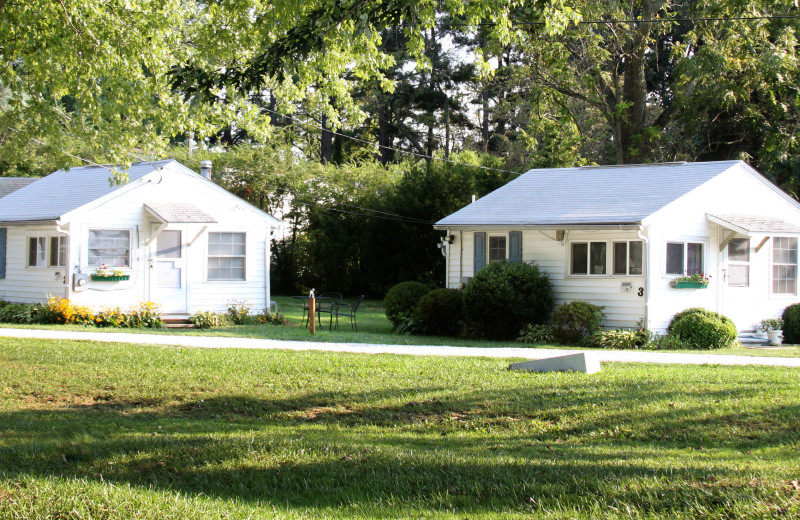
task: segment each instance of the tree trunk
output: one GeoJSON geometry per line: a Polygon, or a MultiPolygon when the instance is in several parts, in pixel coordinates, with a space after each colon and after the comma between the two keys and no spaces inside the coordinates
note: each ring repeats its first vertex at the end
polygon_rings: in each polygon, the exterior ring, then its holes
{"type": "Polygon", "coordinates": [[[333,149],[332,142],[333,135],[327,124],[327,117],[323,112],[321,124],[322,130],[320,145],[320,157],[322,164],[327,164],[331,162],[333,149]]]}

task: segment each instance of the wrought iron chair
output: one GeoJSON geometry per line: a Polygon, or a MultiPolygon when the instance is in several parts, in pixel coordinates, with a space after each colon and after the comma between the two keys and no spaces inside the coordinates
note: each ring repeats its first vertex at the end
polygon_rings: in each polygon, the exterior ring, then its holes
{"type": "Polygon", "coordinates": [[[321,324],[321,313],[327,313],[330,315],[329,326],[329,330],[331,329],[333,320],[334,306],[342,301],[343,295],[338,292],[325,292],[320,294],[316,305],[317,317],[317,322],[321,324]]]}
{"type": "Polygon", "coordinates": [[[357,330],[356,323],[356,314],[360,304],[366,295],[360,295],[348,303],[338,303],[333,306],[333,314],[335,314],[336,320],[336,329],[338,329],[339,319],[340,316],[350,317],[351,326],[353,330],[357,330]]]}

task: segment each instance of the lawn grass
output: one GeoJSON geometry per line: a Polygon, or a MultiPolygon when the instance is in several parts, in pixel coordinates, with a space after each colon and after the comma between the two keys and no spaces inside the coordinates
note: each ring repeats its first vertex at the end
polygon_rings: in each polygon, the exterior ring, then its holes
{"type": "Polygon", "coordinates": [[[84,342],[3,339],[0,356],[0,518],[190,518],[442,518],[463,519],[526,518],[583,519],[638,518],[797,518],[800,514],[800,379],[796,369],[767,367],[679,366],[605,364],[601,374],[535,374],[506,371],[509,360],[340,354],[336,353],[185,349],[84,342]]]}
{"type": "MultiPolygon", "coordinates": [[[[133,329],[91,328],[92,331],[112,333],[118,332],[137,333],[177,334],[232,337],[244,337],[302,341],[409,345],[460,346],[477,348],[492,347],[496,348],[509,347],[539,347],[561,349],[573,349],[577,347],[554,344],[542,345],[524,344],[512,341],[493,341],[435,336],[409,336],[394,334],[392,325],[386,317],[380,300],[364,300],[359,309],[357,317],[358,330],[353,332],[348,323],[341,323],[338,330],[328,331],[329,318],[324,315],[315,335],[311,335],[303,324],[302,302],[285,296],[272,297],[278,302],[280,310],[289,321],[289,326],[285,327],[266,325],[252,325],[221,327],[210,329],[151,329],[145,328],[133,329]]],[[[781,349],[758,349],[738,347],[727,349],[701,351],[705,354],[726,354],[775,357],[800,357],[800,346],[789,346],[781,349]]],[[[2,324],[1,326],[24,328],[42,328],[60,330],[75,330],[86,331],[85,327],[74,325],[31,325],[27,326],[2,324]]],[[[684,350],[674,351],[665,350],[659,352],[693,352],[684,350]]]]}

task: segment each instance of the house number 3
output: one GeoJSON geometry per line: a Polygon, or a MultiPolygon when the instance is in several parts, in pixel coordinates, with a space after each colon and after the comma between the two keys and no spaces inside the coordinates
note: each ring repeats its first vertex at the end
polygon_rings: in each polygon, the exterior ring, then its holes
{"type": "Polygon", "coordinates": [[[638,296],[642,297],[644,294],[644,289],[643,287],[639,287],[638,290],[638,296]]]}

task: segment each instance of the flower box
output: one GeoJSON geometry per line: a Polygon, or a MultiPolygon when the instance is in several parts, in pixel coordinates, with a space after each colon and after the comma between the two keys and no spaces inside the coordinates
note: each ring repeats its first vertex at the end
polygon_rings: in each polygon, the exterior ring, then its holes
{"type": "Polygon", "coordinates": [[[105,276],[93,274],[90,278],[94,281],[108,282],[119,281],[129,280],[131,275],[109,276],[105,276]]]}
{"type": "Polygon", "coordinates": [[[680,281],[682,282],[675,282],[672,286],[673,288],[682,289],[702,289],[707,288],[708,284],[700,282],[680,281]]]}

